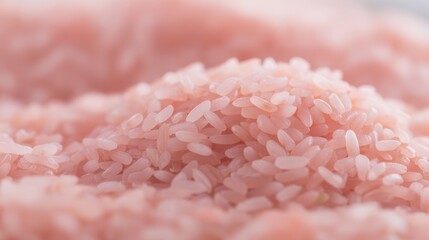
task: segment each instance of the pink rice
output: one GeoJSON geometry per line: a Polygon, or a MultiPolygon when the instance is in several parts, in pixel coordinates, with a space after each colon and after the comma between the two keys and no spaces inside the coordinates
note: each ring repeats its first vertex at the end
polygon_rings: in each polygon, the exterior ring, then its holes
{"type": "MultiPolygon", "coordinates": [[[[96,2],[103,7],[82,2],[75,6],[68,0],[62,0],[59,6],[64,15],[45,18],[44,12],[54,11],[51,5],[30,12],[19,3],[7,0],[0,3],[0,26],[6,22],[19,22],[16,31],[0,37],[0,51],[13,67],[7,68],[0,58],[1,77],[0,93],[4,95],[0,105],[0,239],[297,239],[425,239],[429,220],[429,144],[428,111],[412,107],[427,105],[427,88],[404,87],[402,79],[413,79],[417,82],[427,79],[428,55],[427,35],[403,26],[398,30],[391,25],[392,15],[368,15],[363,9],[355,10],[347,4],[327,2],[336,17],[344,16],[343,10],[349,14],[342,25],[320,15],[319,22],[307,22],[300,16],[277,13],[276,4],[304,9],[304,5],[290,1],[265,3],[272,14],[255,12],[259,4],[238,7],[239,0],[201,3],[139,0],[128,3],[96,2]],[[168,28],[186,29],[164,17],[172,15],[181,18],[189,14],[188,6],[193,8],[187,27],[201,29],[224,12],[226,20],[238,24],[231,27],[233,31],[248,28],[267,33],[274,44],[254,51],[253,42],[239,55],[240,50],[210,43],[213,32],[203,32],[207,43],[202,49],[213,56],[202,56],[197,46],[187,50],[194,54],[175,56],[176,45],[164,39],[181,40],[174,31],[164,36],[168,28]],[[142,14],[152,20],[148,26],[141,22],[140,31],[111,32],[102,27],[113,8],[120,12],[117,24],[125,26],[142,14]],[[50,21],[53,35],[61,36],[57,44],[76,46],[79,51],[70,51],[67,47],[49,46],[59,52],[48,53],[49,34],[29,40],[17,33],[26,34],[35,20],[41,34],[50,21]],[[208,70],[198,62],[178,71],[167,72],[196,59],[211,66],[230,56],[246,57],[266,55],[285,60],[292,55],[304,56],[309,59],[291,58],[288,62],[254,58],[242,62],[234,58],[208,70]],[[89,36],[91,40],[62,36],[67,29],[94,34],[93,28],[100,28],[100,35],[89,36]],[[323,22],[345,36],[334,48],[330,33],[321,34],[323,22]],[[386,100],[371,87],[358,85],[366,82],[360,71],[368,73],[373,84],[386,96],[401,99],[407,102],[386,100]],[[30,72],[30,56],[19,51],[26,48],[36,50],[34,57],[44,60],[30,72]],[[374,52],[361,50],[380,42],[391,48],[374,57],[374,52]],[[124,45],[116,45],[118,36],[127,36],[128,32],[139,40],[124,45]],[[295,46],[310,33],[321,33],[319,41],[295,46]],[[148,32],[158,37],[146,46],[138,42],[148,32]],[[76,18],[82,21],[88,18],[91,24],[71,23],[66,18],[79,11],[76,18]],[[96,52],[91,44],[106,38],[111,37],[96,52]],[[297,36],[290,38],[278,29],[288,29],[297,36]],[[97,69],[94,59],[107,58],[97,69]],[[109,64],[117,66],[106,73],[101,70],[109,64]],[[346,73],[327,69],[325,65],[338,67],[346,73]],[[169,57],[161,55],[168,46],[172,47],[169,57]],[[63,69],[70,69],[80,76],[69,75],[63,69]],[[394,85],[394,91],[386,90],[386,85],[394,85]],[[143,74],[137,69],[143,65],[146,69],[143,74]],[[159,80],[153,77],[166,72],[159,80]],[[358,43],[352,39],[367,39],[358,43]],[[55,102],[59,97],[67,102],[55,102]],[[154,58],[146,63],[147,55],[154,58]],[[115,56],[106,55],[111,50],[115,56]],[[282,44],[286,38],[290,44],[282,44]],[[94,90],[102,93],[87,93],[94,90]]],[[[193,44],[191,35],[185,35],[184,44],[193,44]]],[[[426,29],[414,21],[415,29],[426,29]]]]}
{"type": "MultiPolygon", "coordinates": [[[[208,229],[190,233],[183,227],[173,228],[168,221],[189,221],[193,229],[197,229],[202,218],[220,228],[214,233],[239,239],[249,234],[249,226],[272,214],[286,220],[291,213],[301,215],[312,230],[308,233],[297,230],[281,230],[281,234],[321,234],[324,228],[330,229],[329,236],[336,237],[334,220],[357,209],[372,218],[374,206],[361,203],[376,202],[381,208],[401,207],[402,213],[379,209],[375,218],[384,218],[382,213],[414,219],[415,211],[428,211],[429,195],[425,191],[429,149],[427,140],[409,135],[407,128],[410,121],[405,108],[383,100],[379,95],[346,84],[330,72],[299,69],[289,64],[278,62],[275,68],[266,68],[258,59],[241,62],[232,62],[206,71],[198,65],[193,65],[178,73],[170,73],[151,86],[142,83],[119,96],[97,96],[101,101],[111,103],[108,107],[98,108],[97,119],[86,113],[91,96],[84,96],[68,104],[56,105],[48,104],[43,108],[35,109],[31,106],[11,106],[6,119],[1,141],[2,153],[0,172],[4,178],[1,182],[3,219],[2,223],[3,235],[10,237],[23,237],[22,227],[27,228],[25,234],[54,238],[58,236],[84,236],[94,234],[118,234],[122,237],[137,233],[146,237],[152,235],[167,239],[170,234],[198,238],[211,234],[208,229]],[[242,93],[246,80],[256,72],[260,76],[251,81],[261,87],[279,78],[295,80],[270,90],[260,91],[260,87],[248,93],[242,93]],[[183,95],[181,99],[155,96],[158,89],[173,89],[183,95]],[[39,215],[54,223],[41,226],[24,217],[23,213],[39,215]],[[83,138],[61,129],[79,129],[90,122],[97,127],[82,134],[83,138]],[[286,92],[295,100],[270,101],[277,92],[286,92]],[[174,206],[180,212],[166,220],[160,207],[170,209],[174,206]],[[325,210],[317,210],[312,214],[303,210],[294,210],[300,205],[312,210],[330,206],[333,212],[328,214],[325,210]],[[231,77],[235,78],[235,87],[227,91],[218,91],[231,77]],[[312,223],[313,219],[326,214],[333,216],[329,223],[312,223]],[[55,115],[56,126],[51,126],[53,118],[43,120],[45,116],[52,116],[58,109],[69,114],[55,115]],[[256,99],[244,105],[233,105],[236,99],[256,99]],[[246,220],[238,218],[242,214],[258,214],[256,219],[246,220]],[[191,85],[184,83],[181,77],[172,82],[173,76],[186,76],[192,81],[191,85]],[[326,131],[312,134],[312,128],[326,125],[326,131]],[[252,109],[258,117],[246,116],[242,109],[252,109]],[[293,107],[297,110],[292,115],[280,109],[293,107]],[[332,110],[323,112],[316,106],[317,102],[332,110]],[[353,128],[351,123],[360,118],[359,128],[353,128]],[[219,99],[226,96],[229,103],[225,105],[219,99]],[[79,114],[80,121],[67,117],[79,114]],[[31,116],[23,121],[19,121],[19,116],[31,116]],[[145,220],[158,219],[145,226],[145,220]],[[223,224],[230,232],[220,231],[223,224]],[[238,211],[237,215],[230,213],[231,208],[238,211]],[[138,137],[134,137],[136,131],[142,131],[138,137]],[[267,213],[277,208],[278,213],[267,213]],[[323,86],[317,81],[324,78],[323,86]],[[110,227],[97,229],[105,224],[110,227]],[[104,219],[106,214],[114,218],[104,219]]],[[[410,236],[412,228],[404,225],[401,234],[410,236]]],[[[267,228],[263,234],[271,235],[270,226],[261,225],[267,228]]],[[[360,220],[351,217],[350,224],[360,220]]],[[[387,221],[383,227],[395,224],[387,221]]]]}

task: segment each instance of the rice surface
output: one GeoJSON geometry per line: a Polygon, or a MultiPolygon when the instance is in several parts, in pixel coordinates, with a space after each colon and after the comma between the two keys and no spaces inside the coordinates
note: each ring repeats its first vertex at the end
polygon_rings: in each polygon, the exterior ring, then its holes
{"type": "Polygon", "coordinates": [[[257,59],[241,62],[231,59],[220,66],[206,70],[198,63],[178,72],[171,72],[152,84],[140,83],[120,95],[85,95],[68,104],[24,105],[8,103],[8,111],[0,115],[2,122],[0,174],[3,178],[0,187],[3,238],[21,238],[36,236],[45,238],[84,237],[158,238],[167,239],[171,236],[179,236],[185,239],[199,239],[205,237],[241,239],[259,239],[274,236],[281,238],[293,234],[309,238],[326,234],[331,239],[359,237],[367,223],[361,219],[383,219],[368,233],[367,238],[388,234],[405,239],[413,234],[419,226],[411,226],[416,218],[428,221],[425,213],[429,208],[427,179],[429,147],[427,138],[413,137],[408,128],[410,122],[409,109],[395,103],[383,100],[377,93],[365,87],[352,87],[332,71],[303,68],[294,62],[308,63],[301,59],[293,59],[288,63],[276,62],[275,67],[257,59]],[[266,224],[277,219],[305,224],[308,230],[266,224]],[[335,221],[344,221],[354,225],[354,229],[344,233],[335,231],[335,221]],[[28,214],[46,219],[42,226],[37,217],[26,218],[28,214]],[[160,94],[168,89],[176,94],[160,94]],[[259,230],[251,229],[255,223],[259,230]],[[329,218],[327,222],[316,219],[329,218]]]}
{"type": "MultiPolygon", "coordinates": [[[[118,93],[141,81],[153,81],[168,71],[174,71],[194,62],[201,62],[210,67],[218,65],[230,58],[245,60],[256,57],[286,61],[297,56],[304,58],[314,66],[341,70],[346,80],[356,86],[369,84],[375,87],[383,96],[400,99],[419,107],[428,106],[429,100],[425,90],[429,88],[426,80],[429,76],[429,38],[428,23],[412,16],[387,10],[375,12],[348,1],[324,0],[271,0],[267,1],[249,0],[244,4],[239,0],[207,1],[197,2],[190,0],[143,0],[127,1],[101,0],[91,1],[61,0],[57,1],[43,0],[36,4],[29,0],[3,0],[0,4],[0,68],[1,74],[0,91],[1,97],[13,97],[25,102],[45,102],[52,99],[67,100],[93,90],[110,93],[118,93]]],[[[307,66],[299,61],[294,61],[296,65],[307,66]]],[[[175,94],[166,90],[163,94],[175,94]]],[[[267,66],[273,65],[271,61],[267,61],[267,66]]]]}
{"type": "Polygon", "coordinates": [[[331,0],[304,2],[272,0],[263,2],[252,0],[243,5],[242,1],[141,0],[124,2],[112,1],[39,1],[37,5],[26,0],[0,0],[0,239],[331,239],[425,239],[429,220],[429,110],[417,108],[428,105],[429,33],[427,24],[408,16],[389,12],[373,13],[349,3],[331,0]]]}

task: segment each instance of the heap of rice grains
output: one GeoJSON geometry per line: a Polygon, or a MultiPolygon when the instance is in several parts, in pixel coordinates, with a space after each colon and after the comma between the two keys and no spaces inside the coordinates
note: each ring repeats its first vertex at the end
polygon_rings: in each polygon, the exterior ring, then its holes
{"type": "Polygon", "coordinates": [[[322,68],[313,71],[305,60],[294,58],[288,63],[254,59],[242,62],[232,59],[216,68],[206,70],[199,64],[194,64],[181,71],[167,74],[153,84],[140,83],[121,95],[85,95],[70,103],[22,106],[10,103],[3,109],[0,142],[0,229],[0,238],[21,238],[32,237],[89,239],[119,237],[125,239],[201,239],[205,238],[270,239],[292,236],[302,239],[325,236],[334,239],[360,237],[375,238],[385,236],[417,239],[429,221],[429,217],[418,213],[429,211],[429,160],[429,139],[413,137],[408,128],[410,121],[407,109],[395,103],[383,100],[371,87],[352,87],[343,80],[340,72],[322,68]],[[351,224],[354,228],[338,227],[339,223],[351,224]],[[365,228],[370,220],[373,228],[365,228]]]}

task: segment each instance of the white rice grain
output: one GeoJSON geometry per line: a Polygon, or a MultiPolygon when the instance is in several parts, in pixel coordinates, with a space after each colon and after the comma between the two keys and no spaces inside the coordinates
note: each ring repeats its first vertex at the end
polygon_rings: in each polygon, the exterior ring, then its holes
{"type": "Polygon", "coordinates": [[[127,129],[135,128],[136,127],[140,124],[142,123],[143,119],[143,115],[140,113],[136,113],[127,120],[126,121],[122,123],[122,128],[127,129]]]}
{"type": "Polygon", "coordinates": [[[395,140],[381,140],[376,143],[376,149],[380,151],[390,151],[394,150],[400,146],[402,144],[399,141],[395,140]]]}
{"type": "Polygon", "coordinates": [[[237,210],[245,212],[256,212],[267,208],[271,208],[273,205],[273,204],[270,200],[265,197],[253,197],[255,198],[250,198],[243,201],[238,204],[236,208],[237,208],[237,210]]]}
{"type": "Polygon", "coordinates": [[[255,106],[264,111],[269,112],[273,112],[277,111],[277,106],[274,105],[270,102],[260,97],[256,96],[252,96],[250,99],[250,102],[255,106]]]}
{"type": "Polygon", "coordinates": [[[204,115],[205,118],[208,122],[211,125],[215,128],[221,130],[219,131],[224,131],[228,128],[227,127],[222,119],[219,118],[217,114],[211,111],[207,111],[204,115]]]}
{"type": "Polygon", "coordinates": [[[284,148],[277,143],[276,141],[272,140],[268,140],[266,144],[266,148],[269,155],[276,157],[286,156],[287,154],[284,148]]]}
{"type": "Polygon", "coordinates": [[[277,157],[275,161],[275,165],[279,168],[288,170],[289,169],[294,169],[301,168],[307,165],[310,161],[310,159],[306,157],[298,156],[284,156],[280,157],[277,157]]]}
{"type": "Polygon", "coordinates": [[[209,139],[212,143],[224,145],[228,145],[235,144],[241,141],[240,139],[233,134],[224,134],[222,135],[215,135],[210,137],[209,139]]]}
{"type": "Polygon", "coordinates": [[[360,180],[364,181],[367,179],[367,175],[370,168],[370,162],[368,158],[364,155],[359,155],[355,157],[355,165],[357,173],[358,176],[360,180]]]}
{"type": "Polygon", "coordinates": [[[98,191],[105,193],[114,192],[121,192],[125,190],[126,189],[124,185],[119,182],[115,181],[107,181],[102,183],[101,183],[98,185],[97,186],[98,191]]]}
{"type": "Polygon", "coordinates": [[[189,122],[195,122],[201,118],[205,113],[209,111],[211,107],[211,103],[209,100],[205,100],[193,108],[189,113],[186,118],[186,121],[189,122]]]}
{"type": "Polygon", "coordinates": [[[302,188],[302,186],[301,186],[293,184],[286,186],[285,188],[276,194],[276,200],[282,203],[289,201],[295,197],[301,192],[302,188]]]}
{"type": "Polygon", "coordinates": [[[313,120],[311,115],[309,109],[305,107],[300,107],[297,112],[297,116],[306,127],[309,127],[313,125],[313,120]]]}
{"type": "Polygon", "coordinates": [[[132,160],[133,160],[131,155],[129,153],[121,151],[114,151],[110,156],[113,161],[126,165],[127,165],[131,164],[132,160]]]}
{"type": "Polygon", "coordinates": [[[402,184],[404,181],[401,175],[394,173],[396,174],[390,174],[383,177],[382,181],[384,185],[389,186],[402,184]]]}
{"type": "Polygon", "coordinates": [[[57,154],[58,152],[62,150],[62,145],[55,143],[47,143],[49,144],[44,144],[38,145],[33,148],[32,154],[38,155],[49,156],[53,156],[57,154]]]}
{"type": "Polygon", "coordinates": [[[328,169],[324,167],[319,167],[318,170],[318,172],[323,179],[328,183],[335,188],[339,189],[344,187],[344,185],[343,178],[340,176],[333,173],[328,169]]]}
{"type": "Polygon", "coordinates": [[[313,102],[316,107],[322,112],[326,114],[332,114],[333,111],[331,107],[328,103],[321,99],[315,99],[313,102]]]}
{"type": "Polygon", "coordinates": [[[277,173],[275,172],[278,172],[278,168],[272,163],[264,160],[253,160],[251,164],[252,168],[259,172],[263,174],[269,175],[273,175],[277,173]]]}
{"type": "Polygon", "coordinates": [[[284,146],[287,151],[291,151],[296,145],[295,141],[283,130],[281,129],[280,128],[277,132],[277,138],[282,145],[284,146]]]}
{"type": "Polygon", "coordinates": [[[190,151],[199,155],[206,156],[210,156],[212,154],[212,150],[209,146],[202,144],[193,142],[188,144],[187,145],[187,149],[190,151]]]}
{"type": "Polygon", "coordinates": [[[155,121],[156,115],[156,114],[152,112],[150,113],[149,113],[143,121],[142,128],[143,131],[149,131],[151,130],[158,124],[156,120],[155,121]]]}
{"type": "Polygon", "coordinates": [[[104,178],[109,179],[117,175],[122,171],[123,167],[123,165],[117,162],[116,162],[112,164],[100,175],[104,178]]]}
{"type": "Polygon", "coordinates": [[[105,150],[109,151],[114,150],[118,147],[118,144],[116,142],[109,139],[103,138],[97,138],[97,146],[102,149],[105,150]]]}
{"type": "Polygon", "coordinates": [[[232,92],[235,88],[237,83],[238,83],[239,79],[237,78],[229,78],[225,80],[219,85],[218,85],[215,92],[219,95],[221,96],[225,96],[232,92]]]}
{"type": "Polygon", "coordinates": [[[333,93],[329,96],[329,101],[331,106],[340,114],[344,113],[346,111],[345,107],[343,103],[340,99],[337,94],[333,93]]]}
{"type": "Polygon", "coordinates": [[[345,140],[347,152],[349,156],[353,157],[359,155],[360,151],[360,147],[357,136],[353,130],[347,130],[345,136],[345,140]]]}
{"type": "Polygon", "coordinates": [[[228,177],[224,179],[223,184],[230,189],[242,195],[246,195],[248,190],[248,189],[245,183],[244,183],[239,179],[231,177],[228,177]]]}
{"type": "Polygon", "coordinates": [[[178,139],[183,142],[187,142],[190,143],[195,142],[199,142],[205,139],[207,139],[207,136],[203,134],[195,132],[187,131],[177,131],[175,134],[177,139],[178,139]]]}
{"type": "Polygon", "coordinates": [[[263,115],[259,115],[257,118],[257,125],[261,131],[265,132],[266,133],[274,135],[276,134],[278,129],[277,128],[267,116],[263,115]]]}
{"type": "Polygon", "coordinates": [[[14,143],[6,142],[0,142],[0,152],[7,154],[9,153],[10,154],[23,155],[30,154],[33,150],[32,148],[27,146],[14,143]]]}
{"type": "Polygon", "coordinates": [[[140,184],[145,182],[152,176],[154,172],[153,168],[150,168],[150,167],[141,171],[135,172],[132,173],[128,175],[128,179],[127,177],[128,182],[136,184],[140,184]]]}
{"type": "Polygon", "coordinates": [[[174,111],[174,107],[172,105],[168,105],[157,114],[156,113],[155,120],[158,124],[167,121],[172,115],[174,111]]]}

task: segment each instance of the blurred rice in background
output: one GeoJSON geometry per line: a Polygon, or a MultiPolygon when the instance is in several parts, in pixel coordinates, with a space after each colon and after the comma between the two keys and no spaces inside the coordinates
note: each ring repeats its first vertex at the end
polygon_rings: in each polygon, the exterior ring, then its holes
{"type": "MultiPolygon", "coordinates": [[[[151,1],[147,0],[123,2],[113,1],[75,1],[63,0],[53,3],[47,0],[38,2],[5,0],[0,3],[0,92],[3,98],[9,97],[23,101],[45,101],[50,99],[67,100],[89,91],[112,93],[119,92],[140,81],[152,81],[168,71],[176,70],[198,60],[209,67],[233,57],[243,60],[255,57],[272,57],[277,60],[287,60],[293,57],[303,57],[316,67],[328,67],[342,70],[345,80],[355,85],[369,84],[375,86],[384,96],[406,100],[412,105],[425,106],[428,99],[425,89],[429,87],[427,82],[429,55],[427,24],[412,17],[385,12],[387,1],[368,1],[369,5],[378,7],[377,13],[373,13],[356,2],[327,0],[317,1],[285,1],[273,0],[266,3],[259,0],[243,1],[151,1]],[[410,81],[422,88],[408,88],[410,81]],[[390,88],[390,83],[401,87],[390,88]]],[[[390,0],[389,6],[395,6],[390,0]]]]}

